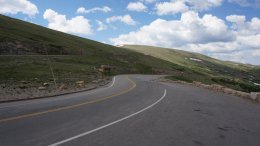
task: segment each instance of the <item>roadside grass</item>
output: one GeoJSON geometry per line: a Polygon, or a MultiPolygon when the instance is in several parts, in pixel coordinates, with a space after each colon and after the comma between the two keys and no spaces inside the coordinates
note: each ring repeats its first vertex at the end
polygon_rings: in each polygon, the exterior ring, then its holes
{"type": "MultiPolygon", "coordinates": [[[[18,84],[22,81],[29,81],[33,85],[42,86],[43,83],[53,83],[53,79],[48,60],[47,56],[39,56],[35,57],[29,56],[0,56],[0,82],[3,84],[9,84],[7,85],[18,84]]],[[[84,80],[88,82],[95,79],[99,77],[98,73],[94,73],[94,71],[91,66],[78,63],[68,63],[67,61],[68,57],[64,58],[60,56],[58,57],[50,57],[51,62],[56,80],[60,84],[64,82],[70,82],[74,83],[79,80],[84,80]],[[56,61],[56,59],[59,60],[60,61],[56,61]]]]}
{"type": "MultiPolygon", "coordinates": [[[[112,68],[111,72],[108,76],[120,74],[136,73],[143,74],[148,74],[157,73],[153,70],[165,70],[174,71],[174,70],[171,64],[164,61],[161,61],[155,58],[149,57],[145,57],[143,58],[138,56],[130,58],[128,57],[112,59],[100,56],[81,56],[70,55],[66,56],[49,56],[49,57],[57,83],[59,84],[66,83],[70,83],[75,84],[76,81],[83,80],[88,83],[89,82],[102,78],[102,74],[98,72],[98,69],[101,65],[106,64],[110,65],[112,68]],[[134,61],[131,64],[130,61],[134,61]]],[[[0,56],[0,83],[10,85],[14,84],[18,84],[22,81],[29,81],[36,86],[40,86],[42,84],[46,82],[53,83],[53,79],[48,58],[47,56],[42,55],[38,56],[0,56]]]]}

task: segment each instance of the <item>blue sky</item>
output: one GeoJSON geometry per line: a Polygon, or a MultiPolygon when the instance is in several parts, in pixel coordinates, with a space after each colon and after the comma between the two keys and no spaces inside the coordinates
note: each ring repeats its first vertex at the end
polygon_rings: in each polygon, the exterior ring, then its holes
{"type": "Polygon", "coordinates": [[[113,45],[132,44],[151,45],[163,47],[173,48],[205,54],[218,59],[242,62],[260,65],[260,0],[73,0],[0,0],[0,13],[11,17],[16,18],[37,24],[46,27],[113,45]]]}

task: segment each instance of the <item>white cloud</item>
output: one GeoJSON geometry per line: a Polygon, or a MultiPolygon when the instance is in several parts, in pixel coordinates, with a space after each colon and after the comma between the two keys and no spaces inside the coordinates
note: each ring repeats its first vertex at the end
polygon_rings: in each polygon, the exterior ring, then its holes
{"type": "Polygon", "coordinates": [[[257,49],[252,51],[252,55],[256,57],[260,57],[260,49],[257,49]]]}
{"type": "Polygon", "coordinates": [[[149,3],[153,3],[157,1],[158,0],[141,0],[141,2],[149,3]]]}
{"type": "Polygon", "coordinates": [[[257,60],[256,58],[252,59],[247,57],[253,56],[251,55],[252,54],[247,51],[237,51],[237,52],[221,53],[212,53],[211,56],[212,57],[223,60],[227,61],[231,61],[243,63],[247,63],[251,62],[253,64],[257,64],[257,60]]]}
{"type": "Polygon", "coordinates": [[[147,8],[143,3],[139,2],[130,2],[127,7],[128,10],[131,11],[143,12],[147,11],[147,8]]]}
{"type": "Polygon", "coordinates": [[[249,5],[248,0],[228,0],[228,2],[233,3],[240,4],[238,5],[244,6],[248,6],[249,5]]]}
{"type": "Polygon", "coordinates": [[[163,15],[172,14],[181,13],[187,11],[188,11],[189,7],[187,6],[186,5],[184,1],[174,1],[172,2],[165,2],[157,3],[155,7],[156,10],[158,15],[163,15]]]}
{"type": "Polygon", "coordinates": [[[230,15],[226,17],[226,20],[233,23],[233,27],[232,25],[233,29],[237,29],[238,27],[242,27],[242,25],[244,25],[246,19],[245,16],[237,15],[230,15]]]}
{"type": "Polygon", "coordinates": [[[112,11],[112,9],[111,8],[107,6],[102,6],[104,7],[97,7],[90,9],[88,9],[88,10],[83,7],[78,8],[77,11],[78,14],[90,13],[101,12],[106,13],[112,11]]]}
{"type": "Polygon", "coordinates": [[[169,21],[161,19],[154,20],[150,25],[143,26],[139,31],[133,32],[128,33],[130,34],[121,35],[117,38],[111,40],[116,44],[123,44],[127,43],[136,44],[147,44],[159,46],[173,47],[184,45],[188,43],[198,43],[217,42],[221,41],[225,42],[233,39],[232,33],[227,30],[227,27],[223,21],[214,16],[210,15],[204,15],[201,19],[196,12],[188,11],[190,12],[183,13],[180,20],[173,20],[169,21]]]}
{"type": "Polygon", "coordinates": [[[102,31],[107,29],[107,27],[102,21],[96,20],[96,21],[98,24],[98,28],[97,29],[98,31],[102,31]]]}
{"type": "Polygon", "coordinates": [[[168,20],[158,19],[152,22],[148,25],[143,26],[139,30],[131,32],[127,34],[122,34],[115,38],[110,39],[111,43],[116,45],[127,44],[131,44],[150,45],[164,47],[175,48],[183,50],[196,52],[201,53],[222,59],[237,61],[239,60],[240,54],[247,53],[248,56],[241,60],[240,62],[244,62],[256,64],[260,64],[260,58],[256,57],[259,51],[260,47],[260,19],[255,17],[250,20],[251,21],[246,21],[245,16],[233,15],[227,16],[226,20],[230,22],[231,26],[229,27],[224,20],[210,14],[206,14],[203,16],[199,17],[198,13],[193,11],[189,11],[182,14],[180,20],[168,20]],[[233,58],[230,54],[236,55],[233,58]],[[257,52],[255,56],[253,52],[257,52]]]}
{"type": "Polygon", "coordinates": [[[191,9],[196,11],[200,11],[207,10],[213,7],[217,7],[221,5],[222,4],[224,0],[185,0],[190,6],[191,4],[191,9]]]}
{"type": "Polygon", "coordinates": [[[184,50],[195,52],[204,53],[206,54],[211,53],[216,53],[214,54],[221,53],[230,53],[241,49],[240,45],[236,42],[234,41],[232,42],[211,42],[203,44],[199,43],[196,44],[196,43],[187,44],[180,47],[183,51],[184,50]]]}
{"type": "Polygon", "coordinates": [[[77,13],[82,13],[80,14],[85,13],[88,11],[84,8],[84,7],[80,7],[77,9],[77,13]]]}
{"type": "Polygon", "coordinates": [[[27,15],[31,17],[35,16],[38,12],[38,9],[36,5],[27,0],[0,0],[0,13],[3,14],[13,14],[22,13],[27,15]]]}
{"type": "Polygon", "coordinates": [[[210,8],[220,6],[223,2],[223,0],[172,0],[169,2],[161,2],[156,4],[155,7],[156,11],[158,15],[164,15],[181,13],[185,12],[189,10],[196,11],[204,11],[210,9],[210,8]]]}
{"type": "Polygon", "coordinates": [[[243,46],[248,48],[255,49],[260,49],[260,19],[255,17],[250,20],[252,21],[244,21],[246,20],[245,16],[237,15],[229,15],[231,16],[227,16],[226,19],[227,21],[232,22],[232,29],[236,32],[237,38],[237,42],[243,46]]]}
{"type": "Polygon", "coordinates": [[[136,25],[137,23],[137,22],[133,20],[133,19],[130,15],[126,14],[128,15],[120,16],[113,16],[106,19],[106,22],[109,23],[117,21],[120,21],[128,25],[136,25]]]}
{"type": "Polygon", "coordinates": [[[252,35],[241,35],[237,37],[237,41],[242,45],[252,49],[260,49],[260,34],[254,34],[256,35],[250,34],[252,35]]]}
{"type": "Polygon", "coordinates": [[[243,7],[251,7],[260,8],[260,0],[228,0],[228,2],[233,3],[235,3],[243,7]]]}
{"type": "Polygon", "coordinates": [[[228,53],[215,53],[211,54],[212,57],[217,58],[222,60],[238,62],[244,63],[248,63],[258,65],[260,65],[260,49],[256,49],[258,50],[244,50],[236,51],[228,53]]]}
{"type": "Polygon", "coordinates": [[[67,20],[66,15],[59,14],[53,10],[51,9],[47,9],[44,13],[43,18],[45,19],[49,22],[48,27],[52,29],[68,33],[85,35],[89,35],[93,33],[92,32],[91,26],[88,19],[87,19],[82,16],[77,16],[67,20]]]}

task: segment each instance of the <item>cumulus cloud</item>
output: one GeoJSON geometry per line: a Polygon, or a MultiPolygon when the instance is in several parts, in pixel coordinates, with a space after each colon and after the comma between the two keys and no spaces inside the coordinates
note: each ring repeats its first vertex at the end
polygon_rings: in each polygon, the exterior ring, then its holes
{"type": "Polygon", "coordinates": [[[249,63],[249,62],[253,64],[257,64],[256,58],[252,58],[251,56],[253,55],[248,51],[237,51],[237,52],[221,53],[214,53],[210,54],[210,56],[215,58],[227,61],[231,61],[243,63],[249,63]]]}
{"type": "Polygon", "coordinates": [[[141,0],[141,2],[149,3],[153,3],[157,1],[158,0],[141,0]]]}
{"type": "Polygon", "coordinates": [[[244,35],[249,34],[256,33],[260,33],[260,19],[256,17],[254,17],[250,20],[252,21],[247,22],[244,20],[246,20],[245,16],[239,15],[230,15],[226,17],[226,20],[230,22],[232,22],[233,26],[232,24],[232,29],[233,29],[239,32],[239,33],[244,35]]]}
{"type": "Polygon", "coordinates": [[[191,4],[191,9],[193,10],[200,11],[207,10],[213,7],[217,7],[221,5],[222,4],[224,0],[186,0],[186,1],[190,6],[191,4]]]}
{"type": "Polygon", "coordinates": [[[47,20],[49,24],[48,25],[49,28],[60,31],[68,33],[85,35],[89,35],[93,33],[92,32],[91,26],[88,19],[87,19],[82,16],[77,16],[67,20],[66,15],[64,15],[60,14],[51,9],[48,9],[44,12],[43,17],[43,18],[47,20]]]}
{"type": "Polygon", "coordinates": [[[228,0],[228,2],[233,3],[240,4],[238,5],[244,6],[248,6],[249,4],[248,0],[228,0]]]}
{"type": "Polygon", "coordinates": [[[256,49],[258,50],[246,50],[236,51],[228,53],[212,53],[211,56],[215,58],[217,58],[223,60],[238,62],[244,63],[248,63],[258,65],[260,65],[260,49],[256,49]]]}
{"type": "Polygon", "coordinates": [[[27,0],[0,0],[0,13],[3,14],[14,14],[21,13],[27,15],[31,17],[36,15],[38,13],[38,9],[36,5],[27,0]]]}
{"type": "Polygon", "coordinates": [[[98,29],[98,31],[102,31],[107,29],[107,27],[102,21],[96,20],[96,21],[98,25],[97,31],[98,29]]]}
{"type": "Polygon", "coordinates": [[[78,14],[82,14],[91,13],[100,12],[107,13],[113,10],[111,8],[107,6],[102,6],[104,7],[96,7],[91,9],[87,9],[83,7],[78,8],[77,11],[78,14]]]}
{"type": "Polygon", "coordinates": [[[245,46],[252,49],[260,49],[260,40],[259,42],[260,38],[260,34],[254,34],[256,35],[250,34],[252,35],[244,35],[244,36],[242,35],[237,37],[237,41],[244,46],[245,46]]]}
{"type": "Polygon", "coordinates": [[[172,2],[165,2],[157,3],[155,7],[156,10],[158,15],[161,15],[174,14],[183,12],[188,11],[189,7],[185,4],[185,1],[174,1],[172,2]]]}
{"type": "Polygon", "coordinates": [[[128,10],[131,11],[143,12],[147,11],[147,8],[143,3],[139,2],[130,2],[127,7],[128,10]]]}
{"type": "Polygon", "coordinates": [[[131,16],[127,14],[128,15],[120,16],[113,16],[106,19],[106,22],[109,23],[117,21],[120,21],[128,25],[136,25],[137,23],[131,16]]]}
{"type": "Polygon", "coordinates": [[[252,55],[256,57],[260,57],[260,49],[257,49],[252,51],[252,55]]]}
{"type": "Polygon", "coordinates": [[[240,50],[241,48],[239,44],[237,42],[233,41],[231,42],[211,42],[203,44],[199,43],[194,43],[186,44],[180,47],[183,51],[184,50],[195,52],[204,53],[206,54],[211,53],[216,53],[214,54],[221,53],[231,53],[237,50],[240,50]]]}
{"type": "Polygon", "coordinates": [[[223,0],[173,0],[169,2],[161,2],[156,4],[155,8],[158,15],[163,15],[174,14],[181,13],[185,12],[189,10],[198,11],[202,11],[210,9],[210,8],[219,6],[222,4],[223,0]]]}
{"type": "Polygon", "coordinates": [[[159,46],[164,46],[169,47],[176,46],[180,46],[184,45],[188,43],[196,43],[219,42],[219,41],[224,42],[229,41],[233,39],[233,33],[229,32],[223,20],[219,19],[216,17],[208,14],[203,16],[201,19],[198,15],[199,14],[192,11],[188,11],[190,12],[183,13],[180,20],[171,20],[169,21],[161,19],[158,19],[152,22],[151,24],[144,26],[139,30],[135,32],[130,32],[129,34],[121,35],[117,38],[110,40],[116,44],[147,44],[159,46]],[[224,37],[223,34],[227,34],[224,37]]]}
{"type": "Polygon", "coordinates": [[[230,15],[226,17],[226,20],[233,23],[233,27],[232,25],[233,29],[237,29],[239,26],[239,28],[243,26],[246,19],[245,16],[235,15],[230,15]]]}
{"type": "Polygon", "coordinates": [[[256,57],[258,53],[260,49],[260,19],[255,17],[250,20],[251,21],[246,21],[245,16],[233,15],[227,16],[226,19],[232,25],[228,25],[225,21],[217,17],[210,14],[206,14],[200,17],[197,12],[189,11],[182,14],[180,20],[168,20],[158,19],[152,22],[148,25],[143,26],[139,30],[131,32],[127,34],[122,34],[115,38],[110,39],[111,43],[116,45],[127,44],[152,45],[156,46],[174,48],[201,53],[222,59],[226,57],[221,57],[221,55],[230,58],[225,58],[233,61],[239,61],[239,54],[247,53],[251,59],[245,59],[244,61],[248,63],[260,64],[260,58],[256,57]],[[233,58],[230,54],[236,55],[233,58]],[[253,55],[254,52],[256,55],[253,55]]]}
{"type": "Polygon", "coordinates": [[[260,8],[260,0],[228,0],[228,2],[233,3],[235,3],[243,7],[251,7],[260,8]]]}
{"type": "Polygon", "coordinates": [[[226,19],[227,21],[232,22],[232,26],[231,29],[235,31],[237,38],[238,39],[236,39],[239,44],[245,47],[253,49],[260,49],[260,19],[255,17],[250,20],[252,21],[244,21],[246,20],[245,16],[237,15],[229,15],[231,16],[227,16],[226,19]]]}

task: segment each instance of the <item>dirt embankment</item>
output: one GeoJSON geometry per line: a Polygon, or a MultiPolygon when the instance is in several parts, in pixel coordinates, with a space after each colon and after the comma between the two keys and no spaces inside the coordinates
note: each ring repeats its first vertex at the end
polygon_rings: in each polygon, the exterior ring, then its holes
{"type": "Polygon", "coordinates": [[[55,85],[53,82],[44,82],[40,84],[36,84],[30,81],[21,81],[17,83],[13,84],[7,84],[9,83],[4,84],[0,84],[0,102],[4,102],[21,100],[32,99],[40,98],[49,97],[57,95],[61,95],[66,94],[78,92],[85,91],[97,88],[97,87],[106,85],[107,84],[111,81],[111,77],[105,77],[107,78],[93,80],[92,82],[87,82],[83,80],[81,80],[71,83],[59,83],[55,85]]]}

